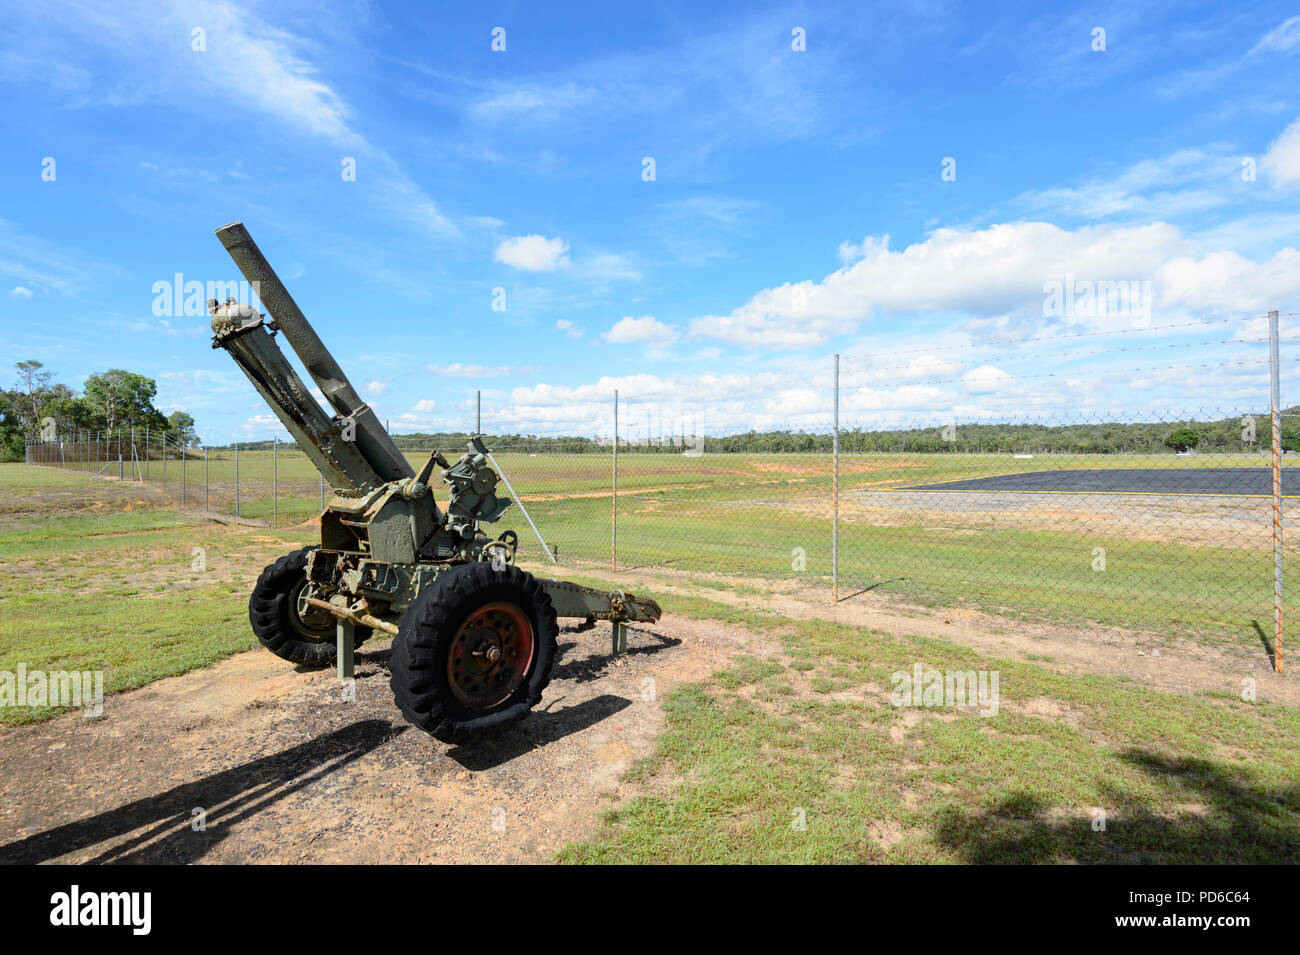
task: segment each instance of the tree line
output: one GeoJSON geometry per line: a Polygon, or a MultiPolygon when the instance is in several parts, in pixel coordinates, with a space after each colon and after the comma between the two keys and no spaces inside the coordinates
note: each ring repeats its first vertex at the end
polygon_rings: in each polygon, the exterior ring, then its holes
{"type": "Polygon", "coordinates": [[[80,392],[54,379],[54,375],[40,361],[28,360],[15,363],[17,376],[12,388],[0,391],[0,459],[23,460],[25,441],[77,433],[108,433],[135,428],[142,433],[146,428],[158,434],[165,432],[187,446],[198,443],[193,417],[183,410],[165,414],[153,405],[157,390],[155,379],[122,369],[112,369],[89,376],[80,392]]]}
{"type": "MultiPolygon", "coordinates": [[[[1242,452],[1271,446],[1270,415],[1266,413],[1203,421],[1187,420],[1167,422],[1048,424],[978,423],[882,430],[850,429],[840,431],[840,448],[843,452],[922,453],[1151,454],[1178,452],[1242,452]]],[[[619,454],[748,453],[831,453],[834,437],[828,432],[777,430],[698,438],[676,436],[653,442],[619,442],[619,454]]],[[[492,450],[517,450],[535,453],[610,453],[611,441],[606,438],[505,433],[483,437],[492,450]]],[[[463,448],[470,435],[466,432],[392,434],[393,442],[403,451],[427,453],[432,447],[451,452],[463,448]]],[[[1300,453],[1300,433],[1282,428],[1282,449],[1300,453]]],[[[271,449],[271,441],[241,443],[241,449],[271,449]]],[[[1300,417],[1299,406],[1283,413],[1300,417]]],[[[283,442],[281,448],[297,447],[293,442],[283,442]]]]}

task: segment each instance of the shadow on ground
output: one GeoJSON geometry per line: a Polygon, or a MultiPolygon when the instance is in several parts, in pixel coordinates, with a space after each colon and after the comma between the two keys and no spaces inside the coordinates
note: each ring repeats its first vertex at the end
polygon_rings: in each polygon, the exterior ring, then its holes
{"type": "Polygon", "coordinates": [[[410,728],[379,720],[365,720],[298,745],[86,818],[0,846],[0,864],[31,864],[50,860],[128,835],[147,825],[148,829],[112,845],[86,861],[90,863],[187,863],[197,861],[224,839],[231,827],[358,759],[410,728]],[[207,812],[205,831],[192,830],[193,810],[201,806],[207,812]]]}
{"type": "Polygon", "coordinates": [[[1252,786],[1243,782],[1241,772],[1217,762],[1198,758],[1174,759],[1141,750],[1129,750],[1121,758],[1157,779],[1184,810],[1175,814],[1154,813],[1117,786],[1109,798],[1105,831],[1094,831],[1092,818],[1051,818],[1045,805],[1032,796],[1006,798],[989,810],[971,814],[954,807],[942,813],[934,832],[938,840],[970,863],[1001,863],[1294,863],[1300,862],[1300,785],[1252,786]]]}
{"type": "Polygon", "coordinates": [[[632,701],[612,694],[604,694],[573,705],[553,709],[565,697],[549,702],[545,708],[537,708],[521,723],[511,727],[496,738],[476,743],[471,747],[456,747],[447,752],[447,756],[465,768],[474,771],[488,770],[506,763],[535,749],[586,729],[631,706],[632,701]]]}

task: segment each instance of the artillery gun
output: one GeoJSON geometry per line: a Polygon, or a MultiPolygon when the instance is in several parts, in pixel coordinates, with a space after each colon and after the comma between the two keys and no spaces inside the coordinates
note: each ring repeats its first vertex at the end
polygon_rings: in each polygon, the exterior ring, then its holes
{"type": "Polygon", "coordinates": [[[527,716],[547,685],[556,651],[557,617],[581,618],[587,630],[599,620],[611,622],[615,653],[625,646],[627,622],[657,622],[662,611],[654,600],[534,576],[515,564],[519,538],[512,530],[490,539],[482,525],[497,521],[513,502],[496,494],[499,476],[480,435],[453,464],[434,448],[417,473],[349,382],[240,221],[219,228],[215,233],[269,312],[270,321],[249,304],[209,300],[214,346],[226,349],[334,491],[320,518],[320,544],[291,552],[264,569],[248,603],[251,626],[262,645],[285,660],[305,666],[338,665],[341,677],[351,677],[354,649],[377,630],[393,636],[390,683],[401,712],[413,724],[449,743],[470,743],[527,716]],[[281,332],[335,413],[327,417],[274,341],[281,332]],[[431,484],[436,469],[449,490],[445,510],[436,504],[431,484]]]}

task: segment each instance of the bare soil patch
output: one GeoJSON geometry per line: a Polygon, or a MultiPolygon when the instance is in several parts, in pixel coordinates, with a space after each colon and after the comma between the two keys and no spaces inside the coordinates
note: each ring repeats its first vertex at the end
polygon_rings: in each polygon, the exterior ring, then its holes
{"type": "Polygon", "coordinates": [[[539,710],[497,739],[470,749],[448,746],[405,724],[388,690],[387,641],[367,644],[358,656],[356,701],[345,702],[333,671],[302,672],[261,649],[106,699],[102,718],[89,720],[77,713],[0,734],[0,862],[257,862],[286,863],[543,862],[566,843],[592,834],[599,811],[646,790],[671,785],[660,773],[649,783],[627,783],[622,777],[635,761],[651,755],[663,722],[660,700],[677,684],[705,679],[751,637],[739,628],[669,615],[654,627],[631,630],[628,655],[610,660],[606,628],[582,634],[561,631],[561,654],[539,710]],[[205,829],[197,832],[195,809],[205,812],[205,829]]]}

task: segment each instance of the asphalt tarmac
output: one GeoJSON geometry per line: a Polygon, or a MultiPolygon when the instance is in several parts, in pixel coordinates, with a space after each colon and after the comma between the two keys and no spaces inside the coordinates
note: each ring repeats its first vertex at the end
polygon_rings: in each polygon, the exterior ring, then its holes
{"type": "MultiPolygon", "coordinates": [[[[1236,496],[1272,496],[1272,469],[1267,468],[1089,468],[1033,471],[940,483],[908,486],[897,490],[972,491],[1036,493],[1103,493],[1236,496]]],[[[1285,466],[1281,471],[1283,496],[1300,497],[1300,469],[1285,466]]]]}

